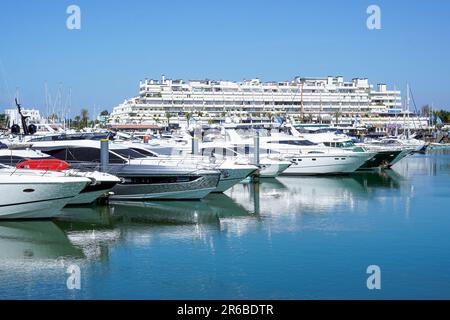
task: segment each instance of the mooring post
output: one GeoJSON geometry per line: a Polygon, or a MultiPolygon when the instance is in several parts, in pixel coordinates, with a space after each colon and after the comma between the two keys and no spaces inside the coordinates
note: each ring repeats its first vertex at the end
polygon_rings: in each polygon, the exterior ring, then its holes
{"type": "Polygon", "coordinates": [[[102,172],[106,172],[108,171],[109,161],[109,140],[107,139],[102,139],[100,140],[101,146],[101,170],[102,172]]]}
{"type": "Polygon", "coordinates": [[[254,137],[254,164],[259,167],[260,163],[260,138],[259,131],[257,131],[254,137]]]}
{"type": "Polygon", "coordinates": [[[191,152],[193,155],[197,155],[199,152],[199,141],[197,137],[196,139],[195,135],[193,138],[192,136],[192,145],[191,152]]]}
{"type": "MultiPolygon", "coordinates": [[[[259,131],[256,131],[254,138],[254,142],[253,159],[253,164],[259,168],[260,166],[260,138],[259,131]]],[[[257,172],[252,175],[252,178],[253,182],[258,182],[259,180],[259,169],[257,172]]]]}

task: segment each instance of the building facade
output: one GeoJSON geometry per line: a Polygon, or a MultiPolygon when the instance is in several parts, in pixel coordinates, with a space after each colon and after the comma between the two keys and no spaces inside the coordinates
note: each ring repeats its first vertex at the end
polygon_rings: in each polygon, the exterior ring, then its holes
{"type": "Polygon", "coordinates": [[[276,115],[281,115],[295,119],[324,120],[331,120],[338,114],[345,117],[398,114],[402,112],[401,92],[397,90],[388,90],[386,85],[380,84],[374,88],[366,78],[356,78],[351,81],[345,81],[342,76],[321,78],[302,78],[298,77],[290,81],[276,82],[262,82],[258,79],[246,80],[241,82],[206,80],[192,80],[188,81],[167,79],[163,76],[160,80],[148,80],[140,81],[139,90],[139,96],[127,100],[114,108],[109,118],[110,124],[151,122],[156,123],[168,117],[179,117],[185,115],[190,115],[208,119],[222,119],[226,117],[259,118],[270,118],[276,115]]]}
{"type": "MultiPolygon", "coordinates": [[[[15,124],[18,124],[21,128],[22,126],[21,119],[19,114],[17,108],[11,108],[9,109],[5,109],[5,114],[8,118],[8,122],[9,122],[8,126],[10,127],[15,124]]],[[[42,119],[40,113],[40,111],[36,109],[22,109],[22,114],[27,117],[28,117],[27,121],[29,122],[27,123],[40,123],[42,119]]]]}

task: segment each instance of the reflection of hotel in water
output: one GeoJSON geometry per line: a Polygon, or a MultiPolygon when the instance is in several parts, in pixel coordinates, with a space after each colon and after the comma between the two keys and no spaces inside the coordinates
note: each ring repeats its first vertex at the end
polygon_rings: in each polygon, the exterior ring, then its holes
{"type": "MultiPolygon", "coordinates": [[[[325,214],[336,211],[351,212],[367,212],[370,198],[372,192],[388,192],[394,189],[400,189],[402,185],[406,183],[394,170],[380,173],[361,173],[340,177],[283,177],[265,180],[256,188],[251,184],[244,186],[237,186],[227,193],[230,197],[250,211],[257,211],[262,215],[278,216],[282,217],[295,216],[304,213],[325,214]]],[[[386,198],[380,197],[383,202],[386,198]]]]}
{"type": "Polygon", "coordinates": [[[114,108],[110,118],[111,124],[140,123],[154,123],[164,121],[167,113],[171,113],[175,122],[177,115],[184,119],[184,113],[194,113],[205,119],[223,119],[227,116],[252,117],[261,119],[270,117],[277,114],[287,115],[294,118],[303,117],[327,120],[333,120],[337,112],[344,116],[357,115],[363,116],[394,115],[402,112],[401,93],[397,90],[388,89],[385,84],[379,84],[374,88],[367,79],[356,78],[351,81],[344,81],[343,77],[311,78],[302,78],[298,77],[291,81],[275,82],[261,82],[257,79],[240,82],[205,80],[200,81],[194,80],[188,81],[167,79],[163,76],[161,80],[145,80],[140,82],[139,96],[127,100],[114,108]]]}

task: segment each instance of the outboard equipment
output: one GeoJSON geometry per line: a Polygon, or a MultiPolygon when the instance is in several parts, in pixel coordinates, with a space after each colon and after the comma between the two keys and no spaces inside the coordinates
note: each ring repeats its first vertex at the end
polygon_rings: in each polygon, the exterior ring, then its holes
{"type": "Polygon", "coordinates": [[[12,125],[10,129],[12,134],[19,135],[20,133],[20,126],[17,124],[13,124],[15,125],[12,125]]]}
{"type": "Polygon", "coordinates": [[[37,126],[35,124],[31,124],[29,125],[28,126],[28,131],[30,135],[32,135],[36,133],[37,131],[37,126]]]}

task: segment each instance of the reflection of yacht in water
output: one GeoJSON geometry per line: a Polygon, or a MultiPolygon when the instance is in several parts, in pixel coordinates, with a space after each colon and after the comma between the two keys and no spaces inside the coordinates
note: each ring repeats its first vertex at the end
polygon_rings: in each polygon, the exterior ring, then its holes
{"type": "Polygon", "coordinates": [[[77,258],[83,258],[82,251],[73,246],[63,231],[54,223],[50,221],[6,221],[0,223],[0,265],[6,260],[9,264],[11,261],[27,259],[27,263],[40,260],[55,259],[64,257],[77,258]]]}
{"type": "Polygon", "coordinates": [[[161,236],[175,238],[204,237],[209,229],[223,230],[224,221],[228,218],[238,218],[236,223],[242,224],[247,218],[254,219],[246,209],[224,194],[212,194],[201,201],[192,202],[180,201],[154,201],[150,202],[126,201],[110,201],[109,206],[77,207],[67,207],[62,210],[62,215],[54,222],[65,231],[72,244],[82,249],[84,255],[90,259],[98,259],[107,260],[109,255],[109,247],[116,243],[125,241],[138,242],[147,241],[151,238],[161,236]]]}
{"type": "Polygon", "coordinates": [[[358,201],[358,205],[366,205],[369,193],[377,189],[399,189],[402,185],[402,177],[394,171],[387,170],[382,172],[367,172],[355,173],[348,176],[340,177],[280,177],[269,180],[262,180],[259,185],[250,184],[236,186],[227,193],[232,198],[246,208],[261,214],[279,215],[286,214],[295,214],[308,211],[309,212],[325,213],[340,207],[346,210],[353,210],[358,201]]]}
{"type": "Polygon", "coordinates": [[[175,201],[168,201],[137,202],[111,201],[110,206],[111,213],[115,220],[122,220],[125,222],[133,222],[137,223],[142,222],[147,223],[149,222],[161,224],[213,224],[218,223],[220,218],[231,217],[248,216],[249,212],[226,195],[220,194],[210,194],[204,200],[197,202],[175,201]]]}
{"type": "Polygon", "coordinates": [[[71,243],[81,249],[86,257],[90,259],[106,259],[109,255],[109,246],[117,241],[121,240],[121,232],[114,225],[109,214],[109,210],[107,206],[92,206],[90,207],[67,207],[62,209],[62,214],[55,222],[60,228],[66,232],[71,243]]]}

